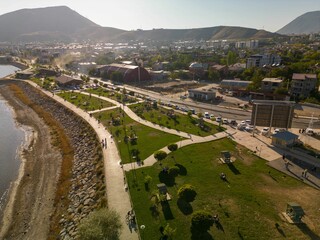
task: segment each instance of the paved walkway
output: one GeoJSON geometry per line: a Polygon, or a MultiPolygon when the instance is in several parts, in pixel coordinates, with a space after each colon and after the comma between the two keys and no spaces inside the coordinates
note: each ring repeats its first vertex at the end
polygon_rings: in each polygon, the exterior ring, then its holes
{"type": "MultiPolygon", "coordinates": [[[[212,135],[205,137],[199,138],[201,137],[199,137],[194,140],[195,139],[190,139],[182,140],[176,143],[177,145],[178,143],[178,148],[197,143],[200,143],[207,142],[224,138],[229,136],[229,134],[225,132],[221,132],[214,135],[212,135]]],[[[130,171],[128,170],[135,169],[150,166],[151,166],[157,162],[157,160],[155,159],[153,154],[147,158],[143,161],[143,165],[139,165],[135,163],[131,164],[131,163],[126,164],[123,166],[125,171],[130,171]]],[[[170,150],[168,150],[167,146],[159,150],[165,151],[166,153],[170,153],[170,150]]]]}
{"type": "MultiPolygon", "coordinates": [[[[45,94],[59,102],[68,108],[88,122],[93,128],[96,132],[100,141],[107,139],[107,149],[103,149],[104,164],[105,170],[106,190],[108,205],[109,209],[113,209],[120,214],[121,220],[123,227],[121,234],[121,240],[135,240],[139,239],[138,232],[130,230],[126,222],[126,218],[127,214],[132,208],[129,192],[126,191],[125,186],[124,177],[124,173],[122,169],[119,164],[120,156],[117,148],[110,133],[104,128],[102,124],[99,124],[97,120],[90,116],[88,113],[65,100],[55,94],[54,95],[50,92],[41,89],[45,94]]],[[[39,89],[39,87],[34,83],[30,81],[26,81],[30,84],[39,89]]],[[[114,101],[108,98],[109,102],[113,102],[114,101]]],[[[101,97],[101,99],[106,100],[106,99],[101,97]]],[[[121,105],[118,102],[117,105],[121,105]]]]}
{"type": "Polygon", "coordinates": [[[287,168],[285,162],[282,158],[266,163],[270,166],[292,177],[302,181],[307,184],[311,186],[320,190],[320,173],[317,173],[309,169],[305,177],[303,173],[306,168],[297,165],[293,162],[289,160],[287,163],[287,168]]]}

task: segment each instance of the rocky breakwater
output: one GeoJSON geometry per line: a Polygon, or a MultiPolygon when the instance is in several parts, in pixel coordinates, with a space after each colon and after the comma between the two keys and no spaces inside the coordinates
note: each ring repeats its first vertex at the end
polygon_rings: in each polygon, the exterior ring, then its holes
{"type": "Polygon", "coordinates": [[[91,212],[97,208],[106,206],[105,189],[103,158],[100,143],[93,129],[81,118],[55,101],[51,99],[29,85],[22,83],[18,83],[19,85],[31,100],[51,114],[61,125],[69,138],[73,148],[74,156],[71,181],[71,187],[67,196],[60,196],[61,199],[68,198],[68,207],[58,202],[54,203],[59,206],[62,213],[59,222],[60,227],[59,239],[77,239],[77,227],[80,221],[84,218],[91,212]]]}

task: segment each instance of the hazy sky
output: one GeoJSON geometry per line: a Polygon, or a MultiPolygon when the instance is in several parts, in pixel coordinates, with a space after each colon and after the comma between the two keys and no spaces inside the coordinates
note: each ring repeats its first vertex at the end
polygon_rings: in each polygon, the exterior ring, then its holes
{"type": "Polygon", "coordinates": [[[175,29],[188,28],[209,27],[223,25],[248,27],[267,30],[272,32],[276,31],[297,17],[306,12],[320,10],[320,0],[116,0],[54,0],[0,0],[0,14],[2,14],[24,8],[33,8],[64,5],[67,6],[101,26],[112,27],[128,30],[137,29],[168,28],[175,29]]]}

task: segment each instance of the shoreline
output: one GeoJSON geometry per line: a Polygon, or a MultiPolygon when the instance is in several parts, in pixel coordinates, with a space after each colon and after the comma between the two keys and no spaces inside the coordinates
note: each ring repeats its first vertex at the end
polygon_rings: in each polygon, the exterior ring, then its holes
{"type": "Polygon", "coordinates": [[[53,147],[51,143],[50,130],[41,117],[40,117],[28,106],[15,97],[13,93],[8,87],[8,84],[0,85],[0,92],[2,97],[11,109],[16,126],[26,133],[21,144],[17,149],[17,153],[20,159],[20,164],[15,181],[12,181],[5,201],[3,210],[0,216],[0,239],[24,239],[28,236],[32,239],[38,238],[45,239],[49,231],[49,227],[50,223],[49,218],[53,211],[54,207],[53,201],[60,171],[61,155],[59,149],[53,147]]]}
{"type": "MultiPolygon", "coordinates": [[[[18,122],[15,115],[14,118],[17,127],[18,127],[24,132],[25,136],[23,141],[20,146],[17,147],[17,153],[16,157],[18,157],[20,161],[20,165],[18,171],[16,179],[10,183],[10,185],[6,191],[7,193],[2,200],[4,202],[0,205],[4,206],[0,210],[0,223],[2,223],[0,230],[0,238],[2,237],[3,233],[7,232],[12,220],[14,210],[14,206],[16,198],[18,194],[18,189],[21,183],[21,181],[25,175],[25,168],[27,159],[24,155],[24,151],[32,147],[33,142],[37,142],[37,135],[33,128],[29,126],[23,125],[18,122]]],[[[9,107],[13,108],[12,106],[9,107]]]]}

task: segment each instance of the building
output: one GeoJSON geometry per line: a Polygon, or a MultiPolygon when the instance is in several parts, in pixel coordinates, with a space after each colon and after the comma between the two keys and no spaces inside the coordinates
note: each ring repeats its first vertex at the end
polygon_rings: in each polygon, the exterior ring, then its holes
{"type": "Polygon", "coordinates": [[[317,89],[318,85],[317,82],[317,78],[316,74],[304,74],[294,73],[292,78],[290,90],[290,94],[291,96],[305,98],[309,96],[312,91],[317,89]]]}
{"type": "Polygon", "coordinates": [[[280,87],[282,87],[283,80],[282,79],[274,78],[264,78],[261,83],[261,90],[265,92],[274,92],[274,90],[280,87]]]}
{"type": "Polygon", "coordinates": [[[78,63],[78,70],[79,72],[84,74],[88,74],[90,70],[96,68],[97,64],[94,62],[82,62],[78,63]]]}
{"type": "Polygon", "coordinates": [[[246,68],[257,67],[275,66],[279,66],[281,63],[281,58],[279,55],[269,54],[262,54],[264,55],[258,54],[254,54],[256,55],[251,55],[247,60],[246,64],[246,68]]]}
{"type": "Polygon", "coordinates": [[[22,79],[29,79],[35,74],[29,70],[24,70],[22,71],[18,71],[15,76],[17,77],[15,78],[22,79]]]}
{"type": "Polygon", "coordinates": [[[250,40],[248,41],[240,41],[235,43],[235,47],[239,49],[250,48],[258,48],[259,44],[259,40],[250,40]]]}
{"type": "Polygon", "coordinates": [[[56,84],[61,87],[67,87],[78,86],[82,84],[83,84],[83,80],[76,78],[74,78],[70,76],[64,75],[62,75],[55,78],[55,80],[56,84]]]}
{"type": "Polygon", "coordinates": [[[189,98],[195,99],[203,101],[207,101],[214,100],[216,96],[216,91],[211,91],[213,90],[208,91],[202,90],[190,89],[189,88],[188,93],[189,98]]]}
{"type": "Polygon", "coordinates": [[[298,142],[298,138],[299,136],[288,131],[282,131],[284,132],[279,132],[275,134],[272,135],[272,145],[279,147],[280,147],[284,148],[289,147],[293,145],[298,142]]]}
{"type": "Polygon", "coordinates": [[[252,102],[253,106],[251,118],[251,122],[255,126],[272,127],[283,128],[287,128],[285,129],[291,128],[294,111],[295,102],[287,101],[262,100],[253,100],[252,102]]]}
{"type": "Polygon", "coordinates": [[[42,77],[53,77],[58,75],[60,73],[52,69],[43,68],[39,68],[35,71],[37,72],[37,76],[42,77]]]}
{"type": "Polygon", "coordinates": [[[229,80],[225,80],[225,79],[220,82],[220,88],[233,91],[234,90],[245,90],[252,81],[243,81],[239,79],[229,80]]]}
{"type": "Polygon", "coordinates": [[[116,72],[120,73],[122,77],[121,77],[123,82],[132,82],[147,81],[151,79],[151,77],[149,73],[145,68],[133,65],[118,64],[115,63],[108,65],[99,68],[100,74],[100,76],[106,76],[110,79],[112,74],[116,72]]]}
{"type": "Polygon", "coordinates": [[[196,76],[196,78],[202,77],[204,73],[204,69],[205,70],[203,65],[201,64],[203,63],[194,62],[190,64],[189,68],[189,72],[193,75],[193,80],[196,76]]]}

